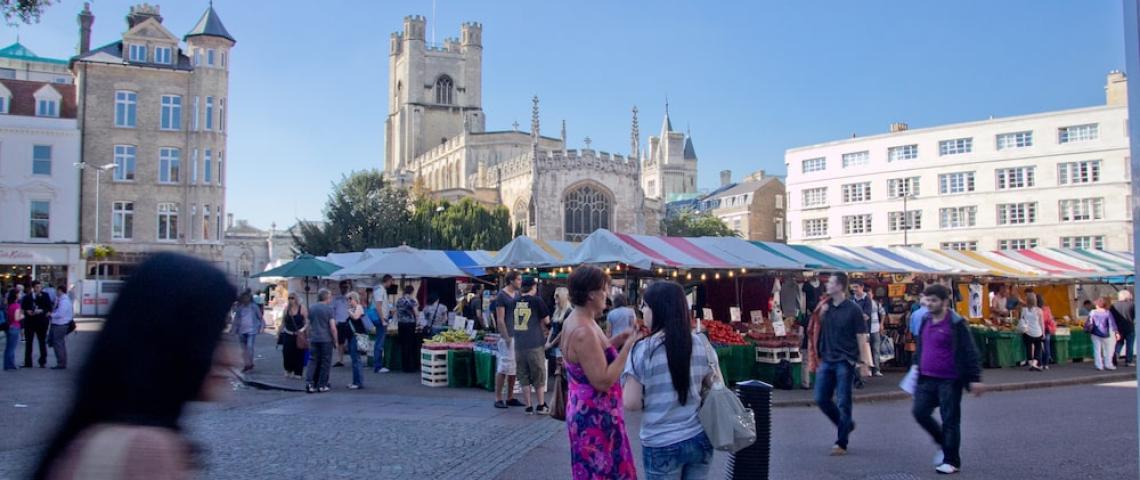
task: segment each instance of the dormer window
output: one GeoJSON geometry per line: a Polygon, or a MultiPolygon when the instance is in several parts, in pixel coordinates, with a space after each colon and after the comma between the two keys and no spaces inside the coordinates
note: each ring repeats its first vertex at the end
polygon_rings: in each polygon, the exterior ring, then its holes
{"type": "Polygon", "coordinates": [[[34,93],[34,97],[36,102],[36,115],[42,117],[59,117],[59,106],[62,96],[53,88],[49,85],[45,85],[34,93]]]}
{"type": "Polygon", "coordinates": [[[172,63],[172,48],[168,47],[155,47],[155,63],[169,65],[172,63]]]}
{"type": "Polygon", "coordinates": [[[135,44],[131,44],[128,49],[129,51],[129,60],[132,62],[147,62],[147,47],[144,45],[135,44]]]}

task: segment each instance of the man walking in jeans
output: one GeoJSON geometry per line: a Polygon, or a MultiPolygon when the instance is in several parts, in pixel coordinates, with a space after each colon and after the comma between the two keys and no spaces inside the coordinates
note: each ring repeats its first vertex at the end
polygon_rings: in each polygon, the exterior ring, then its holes
{"type": "Polygon", "coordinates": [[[815,401],[821,410],[838,428],[837,438],[830,455],[839,456],[847,454],[849,434],[856,428],[852,416],[852,391],[857,367],[861,376],[868,376],[871,357],[868,341],[867,323],[862,309],[849,299],[847,295],[849,284],[846,273],[838,272],[831,274],[827,282],[828,300],[820,306],[819,327],[810,330],[818,330],[816,349],[818,353],[815,401]]]}
{"type": "Polygon", "coordinates": [[[978,397],[986,388],[981,382],[981,371],[979,355],[966,322],[959,316],[948,308],[950,292],[945,286],[934,284],[924,290],[927,313],[923,317],[916,336],[917,344],[913,365],[918,368],[918,379],[914,394],[913,415],[921,427],[928,432],[940,448],[933,461],[938,474],[955,474],[961,467],[959,449],[961,440],[960,421],[962,391],[964,387],[978,397]],[[941,425],[931,417],[935,408],[940,409],[941,425]]]}

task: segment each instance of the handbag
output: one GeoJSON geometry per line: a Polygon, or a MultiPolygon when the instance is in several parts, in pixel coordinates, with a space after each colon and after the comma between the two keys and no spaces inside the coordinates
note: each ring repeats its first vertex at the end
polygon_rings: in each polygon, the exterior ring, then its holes
{"type": "Polygon", "coordinates": [[[295,344],[297,349],[302,350],[308,350],[310,346],[309,336],[307,331],[298,331],[295,335],[295,344]]]}
{"type": "Polygon", "coordinates": [[[67,331],[66,329],[66,334],[70,334],[76,331],[77,330],[77,326],[76,321],[72,320],[66,325],[67,331]]]}
{"type": "Polygon", "coordinates": [[[562,421],[566,421],[566,412],[567,392],[568,388],[564,374],[556,374],[554,382],[554,397],[552,402],[552,406],[550,414],[551,418],[562,421]]]}
{"type": "Polygon", "coordinates": [[[710,353],[708,357],[709,367],[712,371],[713,383],[711,387],[703,396],[698,416],[706,435],[715,449],[724,451],[737,452],[752,445],[757,438],[754,413],[745,407],[736,394],[726,387],[718,368],[713,361],[714,350],[706,340],[706,351],[710,353]]]}

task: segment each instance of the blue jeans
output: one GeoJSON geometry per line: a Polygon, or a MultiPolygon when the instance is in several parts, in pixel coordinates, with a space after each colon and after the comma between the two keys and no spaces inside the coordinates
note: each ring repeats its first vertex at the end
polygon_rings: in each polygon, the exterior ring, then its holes
{"type": "Polygon", "coordinates": [[[670,479],[697,480],[707,478],[713,456],[713,449],[709,440],[704,432],[694,437],[663,447],[643,447],[643,462],[647,480],[670,479]]]}
{"type": "Polygon", "coordinates": [[[376,335],[373,350],[374,365],[373,367],[374,373],[379,372],[380,368],[384,368],[383,361],[383,347],[386,336],[386,327],[382,326],[377,326],[376,331],[376,335]]]}
{"type": "Polygon", "coordinates": [[[958,380],[936,378],[921,376],[915,389],[912,414],[919,424],[943,450],[944,462],[961,469],[960,447],[961,439],[960,431],[962,388],[958,380]],[[941,424],[931,416],[935,407],[940,410],[941,424]]]}
{"type": "Polygon", "coordinates": [[[16,369],[15,358],[15,351],[19,341],[21,328],[17,327],[9,327],[6,333],[6,341],[3,356],[3,368],[6,370],[12,370],[16,369]]]}
{"type": "Polygon", "coordinates": [[[1118,341],[1115,348],[1115,354],[1114,358],[1119,357],[1122,349],[1126,349],[1126,362],[1131,363],[1134,361],[1135,355],[1134,351],[1135,347],[1136,334],[1133,332],[1126,336],[1122,336],[1121,341],[1118,341]]]}
{"type": "Polygon", "coordinates": [[[361,358],[361,354],[358,349],[356,339],[354,336],[349,336],[347,344],[347,351],[351,359],[352,377],[352,385],[363,386],[363,376],[362,374],[363,362],[361,358]]]}
{"type": "Polygon", "coordinates": [[[848,437],[853,427],[852,412],[852,392],[855,373],[855,366],[845,361],[838,362],[822,362],[817,370],[815,394],[815,401],[819,408],[837,427],[838,431],[836,443],[839,447],[846,449],[848,444],[848,437]]]}

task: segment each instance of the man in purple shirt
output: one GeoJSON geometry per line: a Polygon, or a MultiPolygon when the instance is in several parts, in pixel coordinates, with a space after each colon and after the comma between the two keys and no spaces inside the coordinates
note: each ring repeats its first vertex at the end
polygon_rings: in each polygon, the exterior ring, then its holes
{"type": "Polygon", "coordinates": [[[978,396],[984,392],[985,387],[981,382],[980,358],[966,322],[949,308],[950,292],[945,286],[934,284],[923,291],[926,311],[916,335],[917,345],[913,363],[918,370],[919,377],[914,393],[913,415],[920,426],[927,431],[940,447],[940,451],[935,457],[936,471],[941,474],[955,474],[961,469],[960,446],[961,401],[963,388],[978,396]],[[935,408],[939,408],[942,424],[931,417],[935,408]]]}

